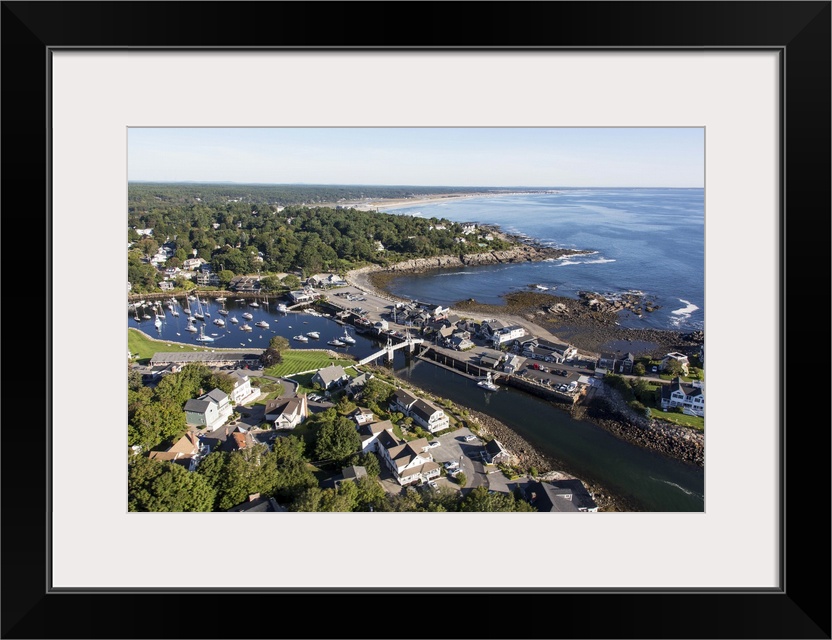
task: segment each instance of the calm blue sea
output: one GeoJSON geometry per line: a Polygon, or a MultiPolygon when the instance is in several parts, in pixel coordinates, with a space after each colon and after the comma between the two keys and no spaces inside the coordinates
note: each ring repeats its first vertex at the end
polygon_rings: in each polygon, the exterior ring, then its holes
{"type": "Polygon", "coordinates": [[[497,225],[504,231],[528,237],[548,246],[592,250],[591,254],[538,263],[514,265],[493,265],[404,275],[391,282],[391,292],[401,296],[448,305],[470,298],[488,304],[503,304],[503,294],[520,290],[530,290],[529,285],[545,285],[552,294],[575,297],[582,289],[612,296],[630,291],[639,291],[658,303],[659,309],[640,318],[632,314],[622,314],[618,321],[624,327],[684,330],[704,329],[704,189],[563,189],[555,193],[512,195],[466,199],[385,210],[391,213],[497,225]]]}

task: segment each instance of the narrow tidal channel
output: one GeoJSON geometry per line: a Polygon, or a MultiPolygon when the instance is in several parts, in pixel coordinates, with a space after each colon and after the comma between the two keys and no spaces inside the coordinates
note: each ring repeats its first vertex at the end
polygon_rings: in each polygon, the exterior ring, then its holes
{"type": "Polygon", "coordinates": [[[529,442],[535,449],[556,461],[562,470],[586,481],[596,483],[643,511],[658,512],[704,512],[704,468],[680,462],[623,441],[591,422],[573,419],[566,411],[545,400],[505,387],[496,392],[488,392],[477,387],[471,380],[425,361],[413,360],[404,364],[404,359],[396,358],[396,375],[430,392],[459,404],[493,416],[529,442]]]}

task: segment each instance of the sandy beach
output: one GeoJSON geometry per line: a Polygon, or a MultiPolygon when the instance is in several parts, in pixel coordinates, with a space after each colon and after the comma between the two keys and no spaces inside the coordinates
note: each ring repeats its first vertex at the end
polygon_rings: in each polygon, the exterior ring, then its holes
{"type": "Polygon", "coordinates": [[[514,195],[520,192],[502,192],[498,193],[488,192],[480,193],[464,193],[430,194],[418,195],[412,198],[391,199],[377,198],[369,198],[358,201],[350,201],[334,203],[325,203],[313,205],[324,207],[333,207],[337,206],[354,208],[363,211],[375,211],[434,204],[439,201],[446,202],[477,198],[490,198],[514,195]]]}

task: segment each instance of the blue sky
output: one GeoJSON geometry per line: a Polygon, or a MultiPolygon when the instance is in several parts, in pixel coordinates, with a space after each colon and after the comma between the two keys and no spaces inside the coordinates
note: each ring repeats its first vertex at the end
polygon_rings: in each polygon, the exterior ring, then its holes
{"type": "Polygon", "coordinates": [[[704,187],[704,128],[350,128],[131,128],[128,132],[128,180],[133,181],[187,181],[292,184],[340,184],[489,187],[704,187]]]}

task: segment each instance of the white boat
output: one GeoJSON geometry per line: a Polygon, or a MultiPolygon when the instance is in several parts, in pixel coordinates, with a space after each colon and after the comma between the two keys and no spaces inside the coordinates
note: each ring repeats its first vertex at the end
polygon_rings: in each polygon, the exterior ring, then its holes
{"type": "Polygon", "coordinates": [[[215,299],[219,302],[224,302],[226,301],[226,297],[219,297],[215,299]]]}
{"type": "Polygon", "coordinates": [[[223,308],[224,309],[219,309],[218,312],[221,315],[227,316],[229,312],[225,309],[223,308]]]}
{"type": "Polygon", "coordinates": [[[315,339],[319,339],[321,337],[320,336],[319,332],[315,331],[311,331],[306,333],[307,337],[315,339]]]}
{"type": "Polygon", "coordinates": [[[277,311],[283,313],[288,313],[288,309],[287,305],[283,303],[279,303],[277,307],[277,311]]]}
{"type": "Polygon", "coordinates": [[[213,323],[218,326],[223,327],[225,326],[225,322],[222,318],[218,318],[214,320],[213,323]]]}
{"type": "Polygon", "coordinates": [[[252,307],[256,308],[260,306],[259,303],[255,300],[248,305],[251,307],[252,307]]]}
{"type": "Polygon", "coordinates": [[[197,309],[198,310],[193,313],[193,317],[200,320],[204,320],[204,316],[201,304],[197,295],[196,300],[197,305],[197,309]]]}
{"type": "Polygon", "coordinates": [[[542,285],[536,284],[535,287],[536,288],[539,290],[545,291],[549,289],[550,288],[542,285]]]}
{"type": "Polygon", "coordinates": [[[253,315],[250,313],[246,312],[242,314],[242,317],[246,320],[251,320],[253,319],[253,315]]]}
{"type": "Polygon", "coordinates": [[[154,325],[159,330],[162,326],[163,322],[160,316],[157,314],[155,318],[154,325]]]}
{"type": "Polygon", "coordinates": [[[490,372],[487,372],[486,379],[484,380],[480,380],[476,385],[480,387],[489,391],[497,391],[500,387],[493,382],[490,372]]]}
{"type": "Polygon", "coordinates": [[[189,322],[186,327],[186,331],[193,332],[197,332],[198,330],[194,324],[191,323],[193,322],[189,320],[189,322]]]}
{"type": "Polygon", "coordinates": [[[200,334],[196,339],[197,341],[202,342],[213,342],[214,338],[207,336],[204,335],[204,332],[202,327],[200,327],[200,334]]]}
{"type": "Polygon", "coordinates": [[[346,343],[345,343],[338,339],[335,339],[328,341],[327,344],[339,347],[346,346],[346,343]]]}
{"type": "Polygon", "coordinates": [[[347,344],[355,344],[356,340],[347,333],[347,329],[345,327],[344,334],[340,339],[342,341],[347,344]]]}
{"type": "Polygon", "coordinates": [[[234,316],[233,315],[230,319],[230,322],[234,324],[236,324],[240,321],[234,316]]]}
{"type": "Polygon", "coordinates": [[[144,318],[142,319],[151,319],[151,316],[146,312],[144,312],[142,317],[144,318]]]}
{"type": "Polygon", "coordinates": [[[196,296],[192,295],[190,295],[186,298],[190,301],[195,301],[197,300],[196,296]]]}
{"type": "Polygon", "coordinates": [[[266,321],[262,320],[255,323],[255,326],[262,328],[268,329],[269,325],[266,321]]]}
{"type": "Polygon", "coordinates": [[[304,342],[305,343],[309,341],[309,339],[304,335],[298,335],[293,337],[293,339],[300,342],[304,342]]]}
{"type": "Polygon", "coordinates": [[[236,299],[235,301],[239,303],[240,302],[245,302],[245,299],[236,299]]]}
{"type": "Polygon", "coordinates": [[[250,332],[253,330],[251,326],[246,323],[240,326],[240,330],[248,332],[250,332]]]}

